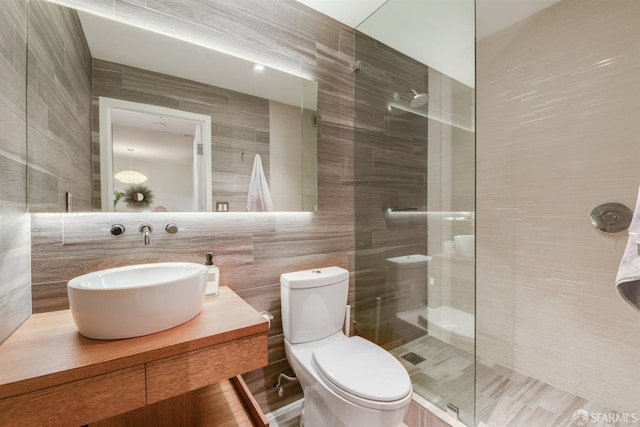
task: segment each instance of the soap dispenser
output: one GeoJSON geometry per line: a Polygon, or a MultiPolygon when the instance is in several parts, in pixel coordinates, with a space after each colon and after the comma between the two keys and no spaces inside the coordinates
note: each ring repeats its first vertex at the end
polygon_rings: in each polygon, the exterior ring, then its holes
{"type": "Polygon", "coordinates": [[[219,270],[218,266],[214,265],[214,255],[211,251],[206,254],[206,260],[205,264],[208,269],[208,274],[206,292],[206,296],[214,295],[218,295],[219,291],[219,270]]]}

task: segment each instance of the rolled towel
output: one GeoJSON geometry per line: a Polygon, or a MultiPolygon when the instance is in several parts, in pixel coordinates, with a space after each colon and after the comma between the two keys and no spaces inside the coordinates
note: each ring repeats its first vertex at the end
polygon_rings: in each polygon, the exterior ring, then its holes
{"type": "Polygon", "coordinates": [[[629,236],[625,250],[617,274],[615,283],[618,291],[621,297],[637,310],[640,311],[640,237],[638,234],[640,231],[640,190],[639,192],[632,221],[628,231],[629,236]]]}

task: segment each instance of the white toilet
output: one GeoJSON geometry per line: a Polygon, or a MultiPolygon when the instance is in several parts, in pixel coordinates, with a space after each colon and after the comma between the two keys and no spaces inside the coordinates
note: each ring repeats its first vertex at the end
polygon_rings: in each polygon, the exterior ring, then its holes
{"type": "Polygon", "coordinates": [[[405,368],[388,352],[371,342],[359,337],[346,337],[342,331],[348,292],[348,271],[337,266],[282,274],[281,285],[282,318],[287,358],[303,388],[304,402],[301,426],[308,427],[395,427],[401,425],[412,396],[411,380],[405,368]]]}

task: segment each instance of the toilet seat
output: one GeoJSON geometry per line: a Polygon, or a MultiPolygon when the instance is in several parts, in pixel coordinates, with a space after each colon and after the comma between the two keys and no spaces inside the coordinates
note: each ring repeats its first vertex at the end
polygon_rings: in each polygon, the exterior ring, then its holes
{"type": "Polygon", "coordinates": [[[404,400],[412,391],[411,382],[406,370],[397,359],[380,347],[369,341],[357,336],[335,342],[314,350],[312,357],[312,366],[327,385],[331,389],[343,398],[370,408],[376,409],[382,406],[388,407],[394,403],[405,404],[404,400]]]}

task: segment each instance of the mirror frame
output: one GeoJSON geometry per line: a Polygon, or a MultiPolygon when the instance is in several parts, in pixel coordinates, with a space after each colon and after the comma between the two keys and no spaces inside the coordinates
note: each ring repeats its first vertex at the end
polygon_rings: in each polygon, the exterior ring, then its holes
{"type": "MultiPolygon", "coordinates": [[[[201,189],[198,188],[198,165],[194,163],[194,199],[199,207],[204,206],[204,212],[212,212],[212,165],[211,132],[211,116],[164,107],[100,96],[99,101],[99,117],[100,164],[101,212],[113,212],[114,177],[113,163],[112,114],[112,110],[121,110],[159,115],[174,118],[192,121],[202,126],[203,132],[203,157],[204,162],[202,166],[204,170],[204,203],[201,203],[200,196],[201,189]]],[[[194,153],[197,153],[197,147],[194,147],[194,153]]]]}

